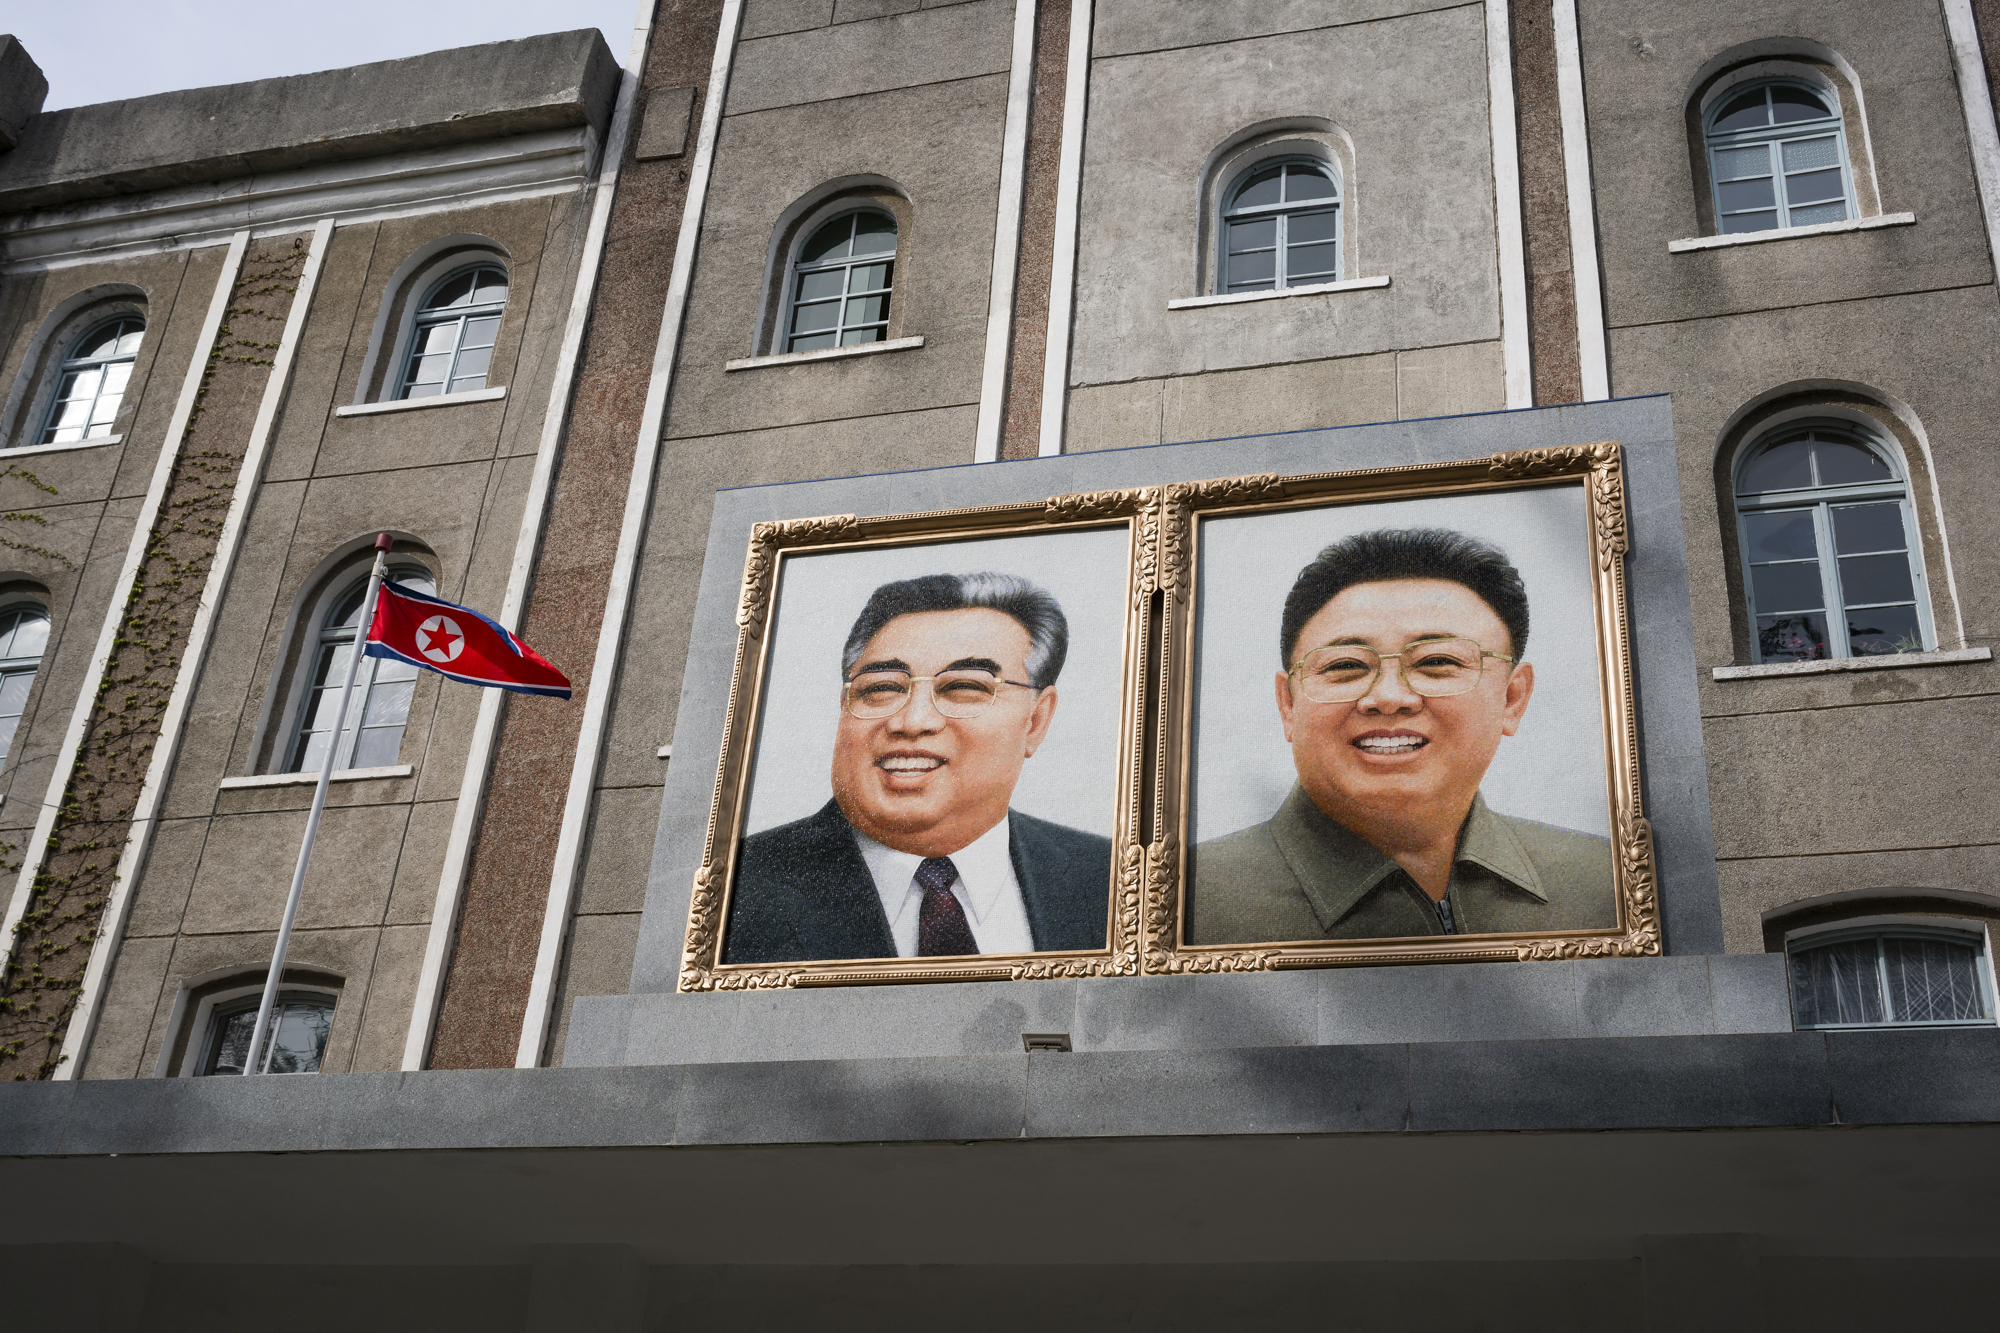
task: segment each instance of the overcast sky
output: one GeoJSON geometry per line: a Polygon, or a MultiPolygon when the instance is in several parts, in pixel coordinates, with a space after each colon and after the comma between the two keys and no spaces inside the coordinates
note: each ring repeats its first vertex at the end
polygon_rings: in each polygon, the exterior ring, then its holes
{"type": "Polygon", "coordinates": [[[317,0],[248,5],[211,0],[97,0],[74,7],[59,0],[0,0],[0,30],[14,33],[50,80],[49,110],[167,91],[309,72],[414,55],[435,50],[586,27],[598,27],[618,62],[623,62],[639,0],[317,0]]]}

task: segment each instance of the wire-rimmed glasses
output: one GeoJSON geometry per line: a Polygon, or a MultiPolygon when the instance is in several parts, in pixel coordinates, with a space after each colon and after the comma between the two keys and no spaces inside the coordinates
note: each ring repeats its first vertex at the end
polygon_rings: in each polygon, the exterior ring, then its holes
{"type": "Polygon", "coordinates": [[[958,669],[927,676],[914,676],[902,671],[875,671],[859,673],[844,685],[843,707],[852,717],[864,720],[879,720],[897,714],[910,702],[918,686],[929,688],[931,705],[943,716],[960,720],[977,716],[993,704],[1003,687],[1037,688],[1027,683],[1011,681],[979,669],[958,669]]]}
{"type": "Polygon", "coordinates": [[[1385,662],[1395,660],[1402,680],[1413,693],[1428,698],[1451,697],[1471,692],[1481,680],[1485,658],[1512,664],[1515,658],[1485,650],[1474,640],[1459,638],[1417,640],[1407,644],[1397,653],[1381,654],[1362,644],[1330,644],[1310,651],[1293,666],[1289,673],[1304,699],[1318,703],[1350,703],[1365,697],[1375,686],[1385,662]]]}

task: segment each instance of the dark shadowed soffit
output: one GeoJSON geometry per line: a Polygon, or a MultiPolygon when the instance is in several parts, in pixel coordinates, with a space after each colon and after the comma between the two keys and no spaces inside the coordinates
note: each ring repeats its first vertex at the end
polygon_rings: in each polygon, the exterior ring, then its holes
{"type": "Polygon", "coordinates": [[[595,29],[583,29],[308,74],[189,90],[43,113],[29,122],[16,148],[0,156],[0,212],[10,212],[298,167],[590,124],[602,135],[616,94],[620,67],[595,29]]]}

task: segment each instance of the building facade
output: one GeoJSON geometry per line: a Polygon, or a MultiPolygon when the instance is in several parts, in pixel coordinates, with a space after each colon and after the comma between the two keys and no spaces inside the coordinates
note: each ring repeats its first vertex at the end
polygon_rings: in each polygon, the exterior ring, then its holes
{"type": "Polygon", "coordinates": [[[2000,7],[1978,0],[1732,5],[1714,1],[644,0],[624,60],[582,31],[336,71],[44,112],[30,53],[0,40],[0,834],[10,846],[0,1064],[11,1190],[51,1218],[0,1247],[0,1268],[78,1328],[228,1327],[310,1289],[321,1320],[508,1328],[953,1322],[1347,1327],[1822,1328],[1983,1312],[1995,1270],[1995,752],[2000,583],[1985,507],[2000,306],[2000,7]],[[1656,929],[1643,957],[688,992],[683,946],[726,747],[745,550],[759,522],[956,510],[1208,478],[1411,466],[1616,438],[1628,457],[1635,744],[1659,863],[1656,929]],[[574,700],[504,696],[369,658],[356,725],[331,719],[377,532],[395,537],[391,576],[493,614],[571,676],[574,700]],[[229,1082],[262,991],[315,776],[336,770],[278,996],[281,1058],[321,1078],[229,1082]],[[241,1227],[244,1193],[285,1198],[294,1235],[205,1245],[171,1219],[241,1227]]]}

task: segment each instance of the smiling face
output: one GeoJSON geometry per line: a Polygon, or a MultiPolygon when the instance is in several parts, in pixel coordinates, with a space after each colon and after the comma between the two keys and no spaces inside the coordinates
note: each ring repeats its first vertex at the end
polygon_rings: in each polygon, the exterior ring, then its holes
{"type": "MultiPolygon", "coordinates": [[[[1384,661],[1378,678],[1365,696],[1349,703],[1317,703],[1296,696],[1290,675],[1276,676],[1277,701],[1302,787],[1325,814],[1375,842],[1375,830],[1393,829],[1398,842],[1456,835],[1502,738],[1516,732],[1533,690],[1533,668],[1487,658],[1476,687],[1464,694],[1436,699],[1412,692],[1394,661],[1384,661]]],[[[1342,591],[1307,622],[1294,645],[1292,663],[1325,644],[1361,645],[1387,656],[1423,639],[1469,638],[1488,651],[1511,656],[1514,650],[1503,622],[1484,600],[1462,584],[1439,579],[1399,579],[1357,584],[1342,591]]]]}
{"type": "MultiPolygon", "coordinates": [[[[928,687],[912,688],[906,706],[886,718],[860,719],[842,707],[830,775],[834,798],[854,828],[896,850],[927,857],[952,855],[1003,820],[1023,763],[1039,747],[1053,718],[1057,692],[1003,685],[991,705],[970,718],[948,718],[937,710],[928,687]]],[[[853,673],[900,670],[919,678],[950,670],[985,669],[1007,681],[1027,681],[1028,631],[1010,615],[984,607],[903,615],[892,619],[865,644],[853,673]]]]}

